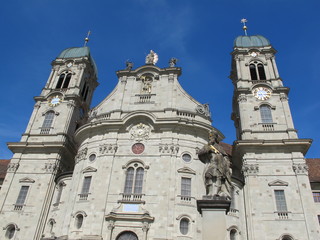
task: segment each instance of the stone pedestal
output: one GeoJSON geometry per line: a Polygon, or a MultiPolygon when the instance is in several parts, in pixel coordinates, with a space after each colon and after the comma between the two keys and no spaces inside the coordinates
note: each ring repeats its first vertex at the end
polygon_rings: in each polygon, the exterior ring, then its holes
{"type": "Polygon", "coordinates": [[[226,215],[229,210],[231,201],[224,197],[216,196],[204,196],[202,200],[197,200],[197,206],[198,210],[202,215],[202,240],[223,240],[227,239],[226,215]]]}

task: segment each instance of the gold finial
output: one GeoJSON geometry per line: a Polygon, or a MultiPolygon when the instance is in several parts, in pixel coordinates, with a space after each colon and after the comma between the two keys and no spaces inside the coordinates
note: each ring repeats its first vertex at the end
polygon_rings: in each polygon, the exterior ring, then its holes
{"type": "Polygon", "coordinates": [[[89,40],[89,37],[91,33],[90,29],[87,34],[87,38],[86,36],[84,46],[86,46],[89,40]]]}
{"type": "Polygon", "coordinates": [[[246,37],[247,35],[247,29],[246,22],[248,22],[248,20],[244,18],[242,20],[241,18],[241,23],[243,23],[243,29],[245,33],[246,37]]]}

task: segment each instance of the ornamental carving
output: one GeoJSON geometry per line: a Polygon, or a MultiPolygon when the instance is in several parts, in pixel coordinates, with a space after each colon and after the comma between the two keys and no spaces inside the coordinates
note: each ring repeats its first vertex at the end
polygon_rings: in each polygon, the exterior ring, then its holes
{"type": "Polygon", "coordinates": [[[288,101],[288,98],[286,94],[285,93],[281,93],[280,96],[280,100],[283,101],[288,101]]]}
{"type": "Polygon", "coordinates": [[[108,226],[108,230],[113,230],[115,227],[115,222],[112,220],[110,220],[108,226]]]}
{"type": "Polygon", "coordinates": [[[303,163],[301,164],[293,164],[293,169],[296,174],[307,174],[308,172],[308,168],[307,164],[303,163]]]}
{"type": "Polygon", "coordinates": [[[7,172],[14,172],[19,168],[19,164],[17,163],[9,163],[7,168],[7,172]]]}
{"type": "Polygon", "coordinates": [[[198,105],[196,108],[196,110],[199,114],[204,115],[207,117],[210,117],[211,115],[209,107],[209,104],[201,104],[203,105],[198,105]]]}
{"type": "Polygon", "coordinates": [[[103,144],[105,145],[101,145],[99,148],[100,155],[101,154],[111,154],[116,153],[116,152],[118,148],[119,147],[115,144],[103,144]]]}
{"type": "Polygon", "coordinates": [[[84,148],[84,149],[78,151],[78,153],[75,158],[75,162],[78,163],[80,161],[85,159],[87,154],[88,148],[84,148]]]}
{"type": "Polygon", "coordinates": [[[247,99],[246,95],[241,94],[241,95],[238,96],[238,102],[246,102],[247,100],[247,99]]]}
{"type": "Polygon", "coordinates": [[[54,172],[57,167],[58,166],[54,163],[45,163],[45,168],[44,168],[46,172],[50,173],[54,172]]]}
{"type": "Polygon", "coordinates": [[[179,151],[179,146],[174,144],[160,144],[159,147],[159,152],[162,153],[173,154],[177,154],[179,151]]]}
{"type": "Polygon", "coordinates": [[[242,167],[242,171],[245,176],[250,175],[255,175],[259,172],[259,168],[258,164],[244,164],[242,167]]]}
{"type": "Polygon", "coordinates": [[[131,128],[130,131],[131,139],[135,139],[136,141],[140,141],[149,139],[150,129],[151,128],[147,125],[142,123],[139,123],[131,128]]]}
{"type": "Polygon", "coordinates": [[[143,232],[147,232],[149,229],[150,228],[150,224],[147,222],[143,222],[142,230],[143,232]]]}

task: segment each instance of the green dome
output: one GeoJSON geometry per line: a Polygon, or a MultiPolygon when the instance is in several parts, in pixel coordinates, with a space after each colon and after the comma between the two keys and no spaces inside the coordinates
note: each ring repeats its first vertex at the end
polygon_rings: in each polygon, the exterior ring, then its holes
{"type": "Polygon", "coordinates": [[[62,59],[71,58],[87,57],[89,58],[92,65],[97,75],[97,68],[94,60],[91,56],[90,52],[90,48],[86,46],[84,47],[78,47],[68,48],[64,50],[59,54],[57,58],[64,58],[62,59]]]}
{"type": "Polygon", "coordinates": [[[62,51],[57,58],[69,58],[86,57],[86,56],[89,57],[90,55],[90,51],[89,47],[74,47],[72,48],[68,48],[62,51]]]}
{"type": "Polygon", "coordinates": [[[271,45],[269,40],[266,38],[260,35],[256,35],[252,36],[238,36],[234,41],[234,47],[262,47],[269,46],[271,45]]]}

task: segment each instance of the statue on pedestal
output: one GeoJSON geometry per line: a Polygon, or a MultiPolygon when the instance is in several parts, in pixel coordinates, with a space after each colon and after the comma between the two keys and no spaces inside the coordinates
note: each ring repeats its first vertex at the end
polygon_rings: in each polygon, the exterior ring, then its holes
{"type": "Polygon", "coordinates": [[[204,171],[204,181],[206,189],[206,196],[211,197],[217,196],[226,198],[231,200],[231,179],[232,171],[230,167],[230,161],[228,156],[224,149],[219,145],[218,136],[216,133],[211,132],[209,138],[209,143],[199,150],[198,155],[200,160],[206,165],[204,171]]]}

